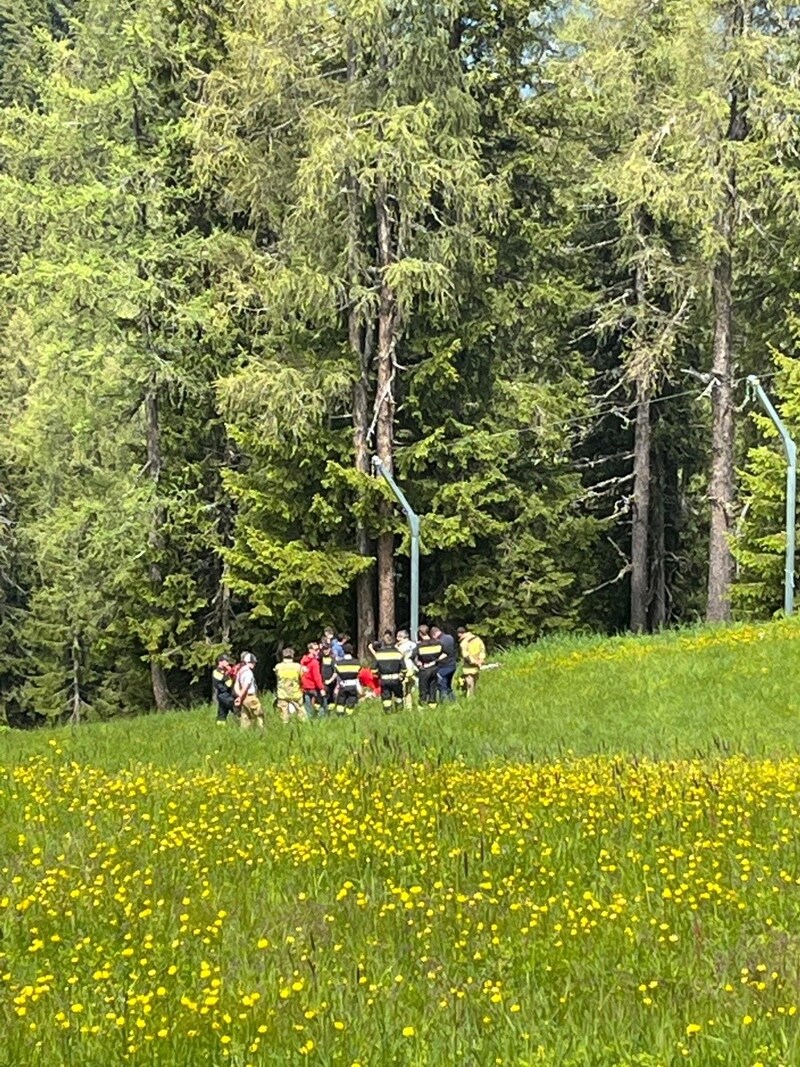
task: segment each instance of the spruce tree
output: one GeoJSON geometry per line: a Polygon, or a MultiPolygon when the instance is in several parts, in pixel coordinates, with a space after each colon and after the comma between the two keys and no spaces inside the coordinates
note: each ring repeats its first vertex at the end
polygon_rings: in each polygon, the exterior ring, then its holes
{"type": "MultiPolygon", "coordinates": [[[[7,114],[7,126],[25,147],[29,174],[4,188],[4,211],[24,213],[37,234],[37,245],[19,264],[12,281],[23,330],[6,336],[6,346],[31,380],[13,429],[15,456],[25,467],[27,487],[20,533],[35,547],[39,572],[33,585],[27,634],[38,677],[28,694],[37,711],[55,715],[105,701],[111,678],[138,677],[145,662],[155,707],[168,705],[170,671],[183,687],[213,649],[211,598],[216,591],[214,484],[223,461],[224,434],[213,410],[213,385],[222,348],[212,340],[213,317],[203,296],[207,275],[187,161],[183,114],[194,90],[193,50],[201,51],[174,20],[174,10],[156,0],[129,11],[99,0],[83,6],[68,44],[53,50],[52,71],[38,94],[37,106],[7,114]]],[[[116,692],[116,706],[143,690],[139,681],[116,692]]]]}

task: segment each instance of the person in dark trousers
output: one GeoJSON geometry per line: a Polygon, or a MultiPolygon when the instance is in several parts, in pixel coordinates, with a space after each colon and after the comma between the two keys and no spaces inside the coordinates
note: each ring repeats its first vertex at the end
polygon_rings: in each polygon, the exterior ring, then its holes
{"type": "Polygon", "coordinates": [[[418,680],[420,705],[425,704],[429,708],[435,708],[437,700],[438,686],[438,680],[437,675],[440,661],[444,658],[442,646],[439,641],[433,638],[427,626],[420,626],[419,631],[419,639],[416,652],[416,661],[419,669],[418,680]]]}
{"type": "Polygon", "coordinates": [[[405,659],[402,653],[395,645],[392,633],[388,631],[384,633],[382,641],[376,645],[369,644],[369,649],[375,660],[380,678],[381,698],[384,712],[388,714],[400,709],[403,705],[404,693],[405,659]]]}
{"type": "Polygon", "coordinates": [[[358,661],[353,655],[353,646],[347,642],[343,647],[344,657],[335,663],[335,668],[338,684],[336,702],[336,712],[338,716],[352,715],[357,707],[360,694],[359,674],[361,667],[358,661]]]}
{"type": "Polygon", "coordinates": [[[310,642],[307,647],[307,654],[301,658],[300,664],[304,672],[301,679],[301,685],[305,710],[308,719],[314,719],[315,707],[319,718],[327,716],[328,705],[325,684],[322,676],[320,658],[320,647],[317,642],[310,642]]]}
{"type": "Polygon", "coordinates": [[[337,677],[335,669],[336,660],[331,647],[329,643],[322,643],[320,651],[320,663],[321,673],[325,691],[327,707],[331,708],[335,703],[337,684],[337,677]]]}
{"type": "Polygon", "coordinates": [[[453,688],[453,680],[457,667],[457,656],[455,638],[451,635],[444,632],[438,627],[432,627],[430,636],[441,644],[443,656],[439,662],[437,672],[437,680],[441,701],[451,701],[455,699],[453,688]]]}
{"type": "Polygon", "coordinates": [[[230,659],[227,655],[220,655],[217,659],[216,665],[212,673],[213,688],[217,703],[217,715],[216,719],[217,725],[224,725],[227,721],[229,715],[234,712],[234,686],[235,676],[230,659]]]}

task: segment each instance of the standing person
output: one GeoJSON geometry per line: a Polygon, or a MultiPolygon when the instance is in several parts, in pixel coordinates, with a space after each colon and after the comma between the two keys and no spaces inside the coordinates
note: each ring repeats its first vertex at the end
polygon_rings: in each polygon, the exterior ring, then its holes
{"type": "Polygon", "coordinates": [[[276,703],[284,724],[288,723],[291,717],[295,716],[302,721],[306,721],[306,712],[303,702],[303,693],[301,682],[304,672],[303,667],[294,660],[294,650],[290,648],[285,648],[282,654],[282,660],[275,666],[276,684],[276,703]]]}
{"type": "Polygon", "coordinates": [[[395,646],[391,632],[385,632],[382,641],[376,645],[369,644],[369,650],[375,659],[380,679],[382,704],[384,712],[390,714],[402,706],[404,695],[405,659],[402,652],[395,646]]]}
{"type": "Polygon", "coordinates": [[[323,643],[329,646],[334,659],[337,662],[345,657],[343,641],[337,636],[335,631],[331,627],[327,627],[324,631],[323,643]]]}
{"type": "Polygon", "coordinates": [[[462,671],[465,693],[468,698],[474,697],[476,689],[480,671],[485,662],[486,656],[486,649],[483,640],[478,636],[472,633],[469,628],[460,627],[457,632],[460,653],[462,661],[462,671]]]}
{"type": "Polygon", "coordinates": [[[418,679],[420,704],[424,703],[429,708],[435,708],[438,690],[438,680],[437,676],[440,661],[444,658],[442,646],[438,640],[434,639],[427,626],[420,626],[419,631],[419,639],[416,651],[416,660],[419,670],[418,679]]]}
{"type": "Polygon", "coordinates": [[[305,713],[308,718],[313,718],[315,706],[319,709],[319,717],[324,717],[327,713],[327,701],[325,684],[322,676],[320,658],[320,645],[315,642],[310,642],[307,647],[308,651],[300,660],[300,665],[303,669],[301,681],[305,713]]]}
{"type": "Polygon", "coordinates": [[[413,693],[417,671],[414,661],[416,650],[416,643],[411,639],[408,630],[399,630],[397,634],[396,648],[400,651],[404,658],[404,704],[406,708],[411,708],[413,703],[413,693]]]}
{"type": "Polygon", "coordinates": [[[230,658],[224,654],[217,657],[216,665],[212,673],[212,681],[214,694],[217,702],[217,712],[216,721],[217,725],[225,725],[229,716],[234,710],[234,691],[233,691],[235,676],[231,669],[230,658]]]}
{"type": "Polygon", "coordinates": [[[241,725],[243,729],[249,728],[252,719],[260,729],[264,729],[264,712],[259,698],[254,672],[257,661],[256,656],[249,652],[243,652],[241,656],[241,665],[238,671],[234,685],[234,691],[236,696],[235,703],[241,710],[241,725]]]}
{"type": "Polygon", "coordinates": [[[348,643],[343,646],[343,658],[334,664],[338,683],[337,687],[336,708],[337,716],[352,715],[358,703],[361,690],[359,681],[360,665],[353,655],[353,647],[348,643]]]}
{"type": "Polygon", "coordinates": [[[442,701],[451,701],[455,699],[455,695],[453,691],[453,679],[457,666],[456,644],[455,639],[452,635],[444,632],[438,627],[432,627],[431,636],[434,640],[438,640],[442,648],[443,656],[438,665],[437,676],[439,691],[442,701]]]}
{"type": "Polygon", "coordinates": [[[335,668],[336,661],[331,648],[330,644],[323,642],[320,653],[320,666],[327,706],[332,707],[335,703],[337,683],[337,678],[335,668]]]}

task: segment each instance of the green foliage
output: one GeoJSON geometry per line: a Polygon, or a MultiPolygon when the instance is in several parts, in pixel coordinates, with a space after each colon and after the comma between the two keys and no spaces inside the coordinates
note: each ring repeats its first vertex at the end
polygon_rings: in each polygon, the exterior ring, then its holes
{"type": "MultiPolygon", "coordinates": [[[[265,648],[306,637],[331,620],[351,627],[357,578],[373,569],[371,545],[391,528],[397,542],[398,620],[408,617],[406,523],[363,461],[377,447],[379,317],[391,317],[394,468],[422,519],[424,609],[441,620],[470,623],[505,643],[586,623],[610,629],[627,625],[625,569],[629,538],[630,381],[645,382],[658,394],[653,423],[654,505],[670,622],[691,618],[703,609],[708,405],[689,396],[680,370],[705,371],[711,342],[709,267],[719,249],[718,211],[734,163],[741,208],[736,253],[737,342],[742,370],[766,371],[769,350],[788,354],[797,335],[798,101],[796,11],[789,5],[747,4],[746,33],[732,39],[712,2],[613,0],[571,6],[455,0],[227,2],[57,3],[8,1],[0,18],[0,412],[6,431],[0,438],[0,709],[14,717],[105,717],[193,696],[212,655],[233,643],[265,648]],[[747,85],[748,137],[733,144],[725,128],[731,79],[747,85]],[[389,228],[389,246],[381,249],[380,216],[389,228]]],[[[782,465],[761,421],[738,431],[743,459],[738,610],[752,616],[781,604],[782,465]]],[[[791,425],[796,424],[796,371],[785,359],[774,388],[791,425]]]]}
{"type": "Polygon", "coordinates": [[[87,6],[69,44],[52,50],[52,69],[35,110],[9,110],[5,131],[24,145],[34,163],[28,176],[4,187],[4,213],[22,218],[38,235],[35,247],[21,255],[8,283],[19,311],[8,326],[6,348],[28,383],[8,442],[14,462],[25,475],[20,490],[20,533],[36,562],[23,634],[31,679],[23,693],[33,711],[56,718],[78,705],[103,715],[141,697],[147,661],[191,672],[205,666],[214,629],[210,607],[220,572],[209,552],[218,535],[215,507],[224,434],[213,404],[218,352],[204,334],[206,268],[202,238],[195,228],[181,113],[192,90],[191,42],[176,47],[177,29],[160,3],[142,5],[134,14],[99,2],[87,6]],[[155,462],[147,444],[154,432],[160,454],[155,462]],[[140,677],[132,688],[114,680],[140,677]],[[170,79],[160,80],[169,63],[174,64],[170,79]]]}
{"type": "MultiPolygon", "coordinates": [[[[265,246],[240,252],[241,273],[229,297],[270,328],[250,349],[245,367],[222,386],[232,430],[251,463],[227,481],[239,507],[236,544],[227,555],[235,588],[257,604],[256,614],[294,628],[330,614],[330,597],[339,597],[339,615],[347,608],[341,597],[365,561],[353,554],[353,517],[365,519],[371,534],[378,534],[377,491],[347,469],[348,445],[340,420],[360,371],[348,341],[348,325],[335,309],[355,306],[365,325],[375,313],[379,280],[375,268],[374,203],[383,183],[390,198],[399,254],[382,276],[398,299],[403,324],[398,363],[408,368],[408,387],[397,371],[399,435],[425,450],[440,406],[472,371],[453,363],[491,366],[490,329],[515,328],[517,340],[507,362],[517,363],[524,338],[521,314],[532,320],[532,300],[524,286],[499,284],[498,247],[533,201],[512,205],[514,173],[499,173],[498,161],[486,157],[465,53],[454,49],[445,15],[430,5],[401,5],[389,15],[380,5],[330,18],[325,5],[279,6],[263,17],[238,4],[230,17],[227,62],[210,78],[199,124],[198,165],[207,181],[224,183],[225,197],[247,213],[254,241],[265,246]],[[263,138],[263,112],[272,107],[278,134],[263,138]],[[295,43],[313,34],[321,47],[298,56],[295,43]],[[434,405],[419,400],[428,392],[434,405]]],[[[474,522],[475,489],[485,474],[476,468],[457,486],[442,485],[443,514],[422,469],[400,460],[400,468],[413,479],[410,495],[427,509],[428,551],[437,553],[437,574],[447,571],[453,590],[430,604],[432,610],[449,612],[478,591],[485,559],[501,535],[514,536],[498,518],[488,532],[474,522]],[[481,558],[466,575],[455,563],[457,540],[447,536],[440,520],[444,517],[481,543],[481,558]]],[[[485,417],[479,404],[464,421],[467,432],[485,417]]],[[[525,497],[515,477],[506,473],[512,496],[525,497]]],[[[525,622],[542,617],[542,593],[525,622]]],[[[506,509],[524,524],[518,500],[506,509]]],[[[493,504],[502,490],[495,479],[493,504]]],[[[511,575],[506,592],[518,589],[511,575]]],[[[523,627],[505,626],[516,637],[523,627]]],[[[485,594],[475,609],[489,606],[485,594]]]]}
{"type": "Polygon", "coordinates": [[[35,103],[41,82],[42,68],[46,67],[48,58],[48,42],[50,38],[63,36],[67,30],[67,21],[73,0],[5,0],[0,16],[0,106],[35,103]]]}
{"type": "MultiPolygon", "coordinates": [[[[754,618],[767,616],[782,610],[786,544],[786,459],[778,432],[771,419],[762,412],[760,406],[753,412],[752,421],[760,439],[770,444],[754,444],[749,448],[745,465],[741,473],[743,511],[734,548],[740,571],[735,590],[736,604],[741,617],[754,618]]],[[[769,392],[773,392],[782,419],[795,440],[800,429],[800,372],[796,360],[785,356],[776,355],[777,376],[772,383],[765,383],[769,392]]]]}
{"type": "MultiPolygon", "coordinates": [[[[257,431],[239,434],[238,441],[251,458],[252,470],[228,474],[226,485],[238,503],[237,535],[233,545],[224,552],[231,584],[254,605],[252,614],[262,629],[263,639],[278,645],[287,633],[300,637],[317,635],[332,618],[346,618],[350,612],[349,593],[353,580],[370,562],[352,551],[353,538],[352,503],[356,496],[345,489],[348,471],[326,455],[336,456],[336,436],[316,425],[313,413],[308,415],[304,434],[298,424],[299,442],[279,438],[271,447],[268,438],[257,431]]],[[[339,435],[341,451],[348,449],[339,435]]]]}

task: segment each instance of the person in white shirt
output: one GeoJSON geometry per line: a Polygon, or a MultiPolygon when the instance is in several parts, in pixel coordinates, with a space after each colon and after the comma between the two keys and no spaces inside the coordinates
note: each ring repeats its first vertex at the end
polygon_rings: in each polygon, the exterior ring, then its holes
{"type": "Polygon", "coordinates": [[[240,709],[241,726],[245,729],[249,728],[253,720],[260,729],[264,729],[264,712],[260,701],[254,672],[257,661],[255,656],[249,652],[243,652],[241,658],[241,665],[237,674],[235,685],[236,704],[240,709]]]}

